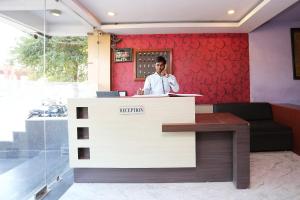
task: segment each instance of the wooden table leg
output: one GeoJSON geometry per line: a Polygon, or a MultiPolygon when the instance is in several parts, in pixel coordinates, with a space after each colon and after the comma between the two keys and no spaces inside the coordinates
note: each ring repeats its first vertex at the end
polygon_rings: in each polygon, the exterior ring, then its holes
{"type": "Polygon", "coordinates": [[[239,126],[235,131],[233,134],[233,182],[239,190],[240,189],[245,189],[249,187],[250,181],[250,139],[249,126],[239,126]]]}

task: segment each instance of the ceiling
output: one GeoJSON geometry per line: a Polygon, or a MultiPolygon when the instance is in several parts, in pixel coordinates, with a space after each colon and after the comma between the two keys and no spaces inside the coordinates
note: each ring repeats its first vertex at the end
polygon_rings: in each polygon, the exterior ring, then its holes
{"type": "Polygon", "coordinates": [[[283,12],[278,15],[271,20],[274,21],[282,21],[280,22],[288,21],[292,21],[294,22],[298,21],[299,23],[300,19],[300,1],[298,1],[298,2],[294,4],[287,9],[283,12]]]}
{"type": "MultiPolygon", "coordinates": [[[[0,0],[0,19],[10,23],[23,29],[30,32],[43,32],[44,28],[44,19],[46,23],[46,34],[51,35],[85,35],[95,29],[116,34],[152,34],[175,33],[215,33],[224,32],[228,33],[245,32],[250,32],[271,19],[299,0],[189,0],[185,1],[179,0],[94,0],[45,0],[46,4],[41,0],[0,0]],[[55,9],[61,11],[61,15],[58,17],[53,16],[50,12],[55,9]],[[231,9],[235,10],[234,14],[228,16],[227,11],[231,9]],[[115,12],[115,17],[108,16],[106,12],[115,12]]],[[[296,16],[299,18],[299,14],[294,11],[296,16]]]]}

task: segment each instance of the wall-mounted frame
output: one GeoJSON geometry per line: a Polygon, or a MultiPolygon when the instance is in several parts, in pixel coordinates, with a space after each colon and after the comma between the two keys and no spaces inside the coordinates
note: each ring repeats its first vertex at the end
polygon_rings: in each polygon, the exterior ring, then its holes
{"type": "Polygon", "coordinates": [[[132,62],[132,48],[118,48],[114,50],[114,62],[132,62]]]}
{"type": "Polygon", "coordinates": [[[143,81],[149,75],[154,73],[155,71],[156,56],[164,56],[167,62],[166,65],[167,69],[167,73],[172,73],[172,50],[170,49],[148,49],[144,50],[135,50],[134,55],[134,80],[139,81],[143,81]]]}
{"type": "Polygon", "coordinates": [[[292,48],[293,66],[293,76],[295,80],[300,80],[300,28],[291,28],[291,36],[292,48]]]}

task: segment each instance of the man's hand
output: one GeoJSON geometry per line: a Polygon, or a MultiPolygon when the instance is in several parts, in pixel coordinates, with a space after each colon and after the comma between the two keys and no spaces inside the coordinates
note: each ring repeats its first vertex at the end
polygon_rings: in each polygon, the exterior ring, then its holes
{"type": "Polygon", "coordinates": [[[144,90],[140,88],[137,90],[137,95],[144,95],[144,90]]]}
{"type": "Polygon", "coordinates": [[[166,68],[161,72],[161,76],[163,76],[168,77],[169,75],[167,72],[166,68]]]}

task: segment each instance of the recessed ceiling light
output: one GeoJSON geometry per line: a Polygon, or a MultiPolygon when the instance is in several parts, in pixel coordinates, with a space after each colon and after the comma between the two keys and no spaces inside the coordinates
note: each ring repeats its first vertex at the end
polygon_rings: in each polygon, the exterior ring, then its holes
{"type": "Polygon", "coordinates": [[[54,16],[59,16],[63,13],[59,10],[55,9],[51,10],[50,9],[50,13],[54,16]]]}
{"type": "Polygon", "coordinates": [[[233,9],[229,10],[228,9],[227,14],[231,15],[235,13],[235,10],[231,10],[233,9]]]}
{"type": "Polygon", "coordinates": [[[110,16],[115,16],[115,13],[113,12],[107,12],[107,15],[110,16]]]}

